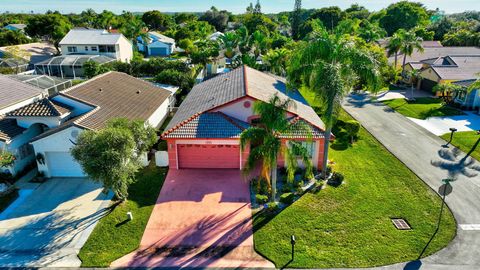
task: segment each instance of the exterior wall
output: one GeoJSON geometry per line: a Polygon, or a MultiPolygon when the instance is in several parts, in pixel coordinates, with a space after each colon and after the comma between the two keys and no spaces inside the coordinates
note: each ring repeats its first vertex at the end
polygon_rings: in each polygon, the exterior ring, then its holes
{"type": "MultiPolygon", "coordinates": [[[[115,44],[116,49],[116,53],[103,52],[99,52],[99,45],[105,45],[103,44],[79,45],[60,45],[62,55],[75,55],[79,54],[84,55],[103,55],[109,57],[114,58],[122,62],[130,62],[133,56],[133,51],[132,44],[124,37],[122,37],[117,44],[115,44]],[[68,47],[74,47],[78,48],[76,52],[68,52],[68,47]],[[92,47],[96,47],[98,50],[92,50],[92,47]],[[88,48],[88,50],[85,49],[88,48]]],[[[112,45],[111,43],[107,45],[112,45]]]]}
{"type": "Polygon", "coordinates": [[[437,82],[440,82],[440,79],[436,73],[430,68],[428,68],[421,72],[420,75],[422,78],[437,82]]]}
{"type": "Polygon", "coordinates": [[[42,94],[39,94],[39,95],[25,100],[11,105],[7,107],[0,109],[0,115],[2,115],[17,109],[32,103],[41,99],[42,98],[42,94]]]}
{"type": "Polygon", "coordinates": [[[38,136],[42,131],[40,125],[33,125],[23,133],[19,135],[12,139],[11,143],[5,144],[4,142],[0,142],[0,148],[5,149],[15,155],[16,157],[15,163],[10,168],[4,168],[0,169],[4,171],[7,169],[14,175],[21,171],[28,165],[34,161],[35,157],[33,152],[28,156],[20,160],[20,155],[19,148],[29,143],[30,140],[36,136],[38,136]]]}
{"type": "Polygon", "coordinates": [[[69,152],[73,145],[70,140],[74,141],[77,139],[72,137],[72,131],[76,130],[79,134],[84,130],[77,127],[71,127],[53,134],[49,136],[33,142],[31,143],[33,146],[36,154],[42,154],[45,158],[44,164],[40,164],[37,160],[38,171],[44,172],[46,177],[51,177],[47,164],[49,163],[46,159],[46,152],[69,152]]]}
{"type": "Polygon", "coordinates": [[[220,111],[229,116],[236,118],[245,122],[248,122],[249,118],[253,115],[253,104],[255,100],[249,97],[245,97],[240,99],[239,100],[228,104],[214,109],[213,111],[216,112],[220,111]],[[245,102],[249,102],[250,106],[251,107],[245,107],[245,102]]]}
{"type": "MultiPolygon", "coordinates": [[[[324,151],[323,152],[324,146],[324,139],[314,139],[316,140],[311,140],[315,143],[314,147],[314,151],[312,155],[312,164],[314,168],[321,170],[322,168],[323,157],[324,151]]],[[[287,165],[284,155],[279,155],[277,162],[277,166],[282,167],[286,167],[287,165]]],[[[289,140],[282,140],[282,146],[286,146],[287,141],[289,140]]],[[[297,141],[303,141],[301,140],[294,140],[297,141]]]]}
{"type": "Polygon", "coordinates": [[[147,119],[147,123],[154,127],[159,127],[163,122],[166,118],[168,114],[169,110],[169,108],[170,98],[167,98],[155,112],[147,119]]]}
{"type": "Polygon", "coordinates": [[[148,50],[148,55],[151,55],[151,49],[154,48],[166,48],[167,50],[167,55],[168,55],[172,54],[175,48],[175,46],[174,44],[170,44],[164,43],[160,41],[155,41],[147,46],[148,50]]]}
{"type": "Polygon", "coordinates": [[[119,50],[117,51],[119,54],[117,59],[118,59],[122,62],[129,62],[132,60],[133,56],[133,46],[131,42],[125,37],[122,35],[117,45],[119,50]]]}
{"type": "Polygon", "coordinates": [[[49,127],[49,128],[53,128],[59,126],[62,122],[60,117],[14,117],[17,121],[17,125],[26,128],[28,128],[33,125],[39,123],[43,124],[49,127]]]}

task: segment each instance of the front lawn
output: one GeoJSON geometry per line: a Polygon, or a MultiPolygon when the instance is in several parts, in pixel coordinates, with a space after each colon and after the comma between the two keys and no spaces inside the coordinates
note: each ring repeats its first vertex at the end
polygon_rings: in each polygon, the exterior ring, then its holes
{"type": "Polygon", "coordinates": [[[150,165],[142,170],[137,177],[137,181],[130,186],[128,200],[124,203],[118,206],[109,214],[100,220],[84,246],[80,251],[79,257],[82,261],[82,267],[108,267],[112,261],[137,249],[149,218],[154,206],[167,173],[167,168],[157,168],[153,162],[150,165]],[[126,223],[126,213],[131,211],[133,215],[133,220],[126,223]]]}
{"type": "MultiPolygon", "coordinates": [[[[254,216],[254,235],[255,247],[258,252],[274,262],[277,267],[285,266],[291,258],[290,236],[295,235],[297,241],[294,261],[288,264],[288,268],[333,268],[348,267],[353,268],[384,265],[417,259],[435,231],[441,204],[441,198],[378,142],[375,138],[362,128],[359,134],[359,141],[352,147],[333,147],[330,158],[337,164],[333,168],[345,175],[345,183],[336,188],[329,186],[317,193],[308,193],[274,217],[262,212],[254,216]],[[408,231],[396,230],[390,218],[406,218],[413,229],[408,231]]],[[[456,222],[447,207],[443,215],[439,231],[422,256],[428,255],[445,247],[453,238],[456,232],[456,222]]],[[[350,118],[343,110],[341,119],[350,118]]]]}
{"type": "Polygon", "coordinates": [[[460,115],[464,114],[463,112],[457,109],[448,106],[444,104],[442,100],[438,98],[416,98],[416,101],[408,101],[404,99],[397,99],[382,101],[386,105],[405,116],[420,119],[425,119],[429,117],[436,117],[460,115]]]}
{"type": "MultiPolygon", "coordinates": [[[[472,131],[468,132],[456,132],[453,139],[452,144],[457,147],[461,150],[466,153],[469,153],[475,145],[478,140],[480,139],[480,135],[478,135],[476,131],[472,131]]],[[[480,161],[480,145],[477,145],[475,149],[471,152],[471,156],[479,161],[480,161]]],[[[441,139],[442,138],[448,142],[450,138],[450,133],[441,136],[441,139]]]]}

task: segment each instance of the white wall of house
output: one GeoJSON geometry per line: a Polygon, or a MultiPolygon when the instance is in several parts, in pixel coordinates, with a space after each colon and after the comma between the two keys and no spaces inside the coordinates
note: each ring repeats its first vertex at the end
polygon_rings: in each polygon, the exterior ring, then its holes
{"type": "Polygon", "coordinates": [[[166,118],[169,112],[169,108],[170,98],[167,98],[153,114],[147,119],[147,123],[154,127],[157,127],[161,125],[166,118]]]}
{"type": "Polygon", "coordinates": [[[33,146],[36,154],[42,154],[45,159],[44,165],[37,161],[38,170],[44,173],[46,177],[53,177],[59,175],[52,175],[52,166],[62,166],[69,173],[59,176],[66,177],[81,177],[85,175],[78,169],[80,165],[75,161],[73,159],[70,154],[70,150],[74,145],[71,141],[75,142],[77,138],[74,133],[79,134],[84,130],[75,126],[70,127],[55,133],[49,136],[38,140],[31,143],[33,146]],[[62,154],[69,154],[62,164],[55,164],[48,160],[49,153],[62,154]]]}
{"type": "Polygon", "coordinates": [[[248,97],[244,97],[236,101],[224,106],[218,108],[213,111],[217,112],[219,111],[229,116],[236,118],[245,122],[248,122],[248,117],[252,116],[253,114],[253,107],[254,99],[248,97]],[[249,108],[246,103],[247,101],[249,104],[249,108]]]}
{"type": "Polygon", "coordinates": [[[119,40],[117,44],[108,44],[115,46],[115,52],[99,52],[99,45],[104,45],[102,44],[78,45],[73,44],[69,45],[61,45],[61,49],[62,55],[73,55],[77,54],[96,55],[102,55],[117,59],[118,60],[124,62],[130,62],[133,56],[133,50],[132,45],[129,40],[122,36],[119,40]],[[74,51],[69,51],[69,47],[75,47],[74,51]]]}
{"type": "Polygon", "coordinates": [[[118,47],[119,45],[119,60],[123,62],[129,62],[132,60],[133,56],[133,46],[131,42],[126,38],[122,35],[120,39],[119,40],[118,47]]]}
{"type": "Polygon", "coordinates": [[[49,128],[53,128],[58,126],[62,123],[62,119],[59,117],[14,117],[17,121],[17,125],[24,128],[28,128],[33,125],[39,123],[43,124],[49,127],[49,128]]]}
{"type": "Polygon", "coordinates": [[[0,148],[6,150],[11,153],[15,155],[16,159],[12,167],[0,169],[3,171],[7,170],[14,175],[15,175],[22,170],[29,164],[33,162],[35,158],[34,152],[29,145],[29,141],[36,136],[41,135],[42,130],[40,125],[33,125],[21,134],[15,137],[8,143],[0,142],[0,148]]]}

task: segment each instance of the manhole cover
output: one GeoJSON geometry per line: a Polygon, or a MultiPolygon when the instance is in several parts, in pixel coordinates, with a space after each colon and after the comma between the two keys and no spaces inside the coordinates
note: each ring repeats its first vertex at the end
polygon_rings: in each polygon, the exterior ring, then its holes
{"type": "Polygon", "coordinates": [[[411,228],[410,226],[405,219],[397,218],[391,218],[392,222],[396,228],[396,229],[401,230],[410,230],[411,228]]]}

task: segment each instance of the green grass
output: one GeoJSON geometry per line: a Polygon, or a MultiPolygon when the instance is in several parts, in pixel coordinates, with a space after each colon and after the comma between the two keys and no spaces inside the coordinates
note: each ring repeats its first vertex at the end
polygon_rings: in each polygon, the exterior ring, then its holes
{"type": "Polygon", "coordinates": [[[109,214],[100,220],[84,246],[80,251],[79,257],[82,261],[82,267],[108,267],[112,261],[137,249],[149,218],[165,178],[167,172],[167,168],[158,168],[152,163],[140,172],[135,183],[130,186],[128,200],[124,203],[118,206],[109,214]],[[133,213],[133,220],[122,224],[126,219],[126,213],[130,211],[133,213]]]}
{"type": "MultiPolygon", "coordinates": [[[[420,254],[435,231],[442,200],[425,184],[364,129],[359,132],[359,139],[352,147],[331,149],[331,158],[336,164],[333,168],[345,175],[345,183],[337,188],[329,186],[317,193],[308,193],[276,216],[261,213],[254,216],[254,238],[256,250],[275,263],[277,267],[282,267],[290,260],[291,254],[290,236],[294,234],[297,240],[295,258],[287,267],[294,268],[361,267],[376,266],[417,259],[420,254]],[[406,218],[414,230],[400,231],[395,229],[390,219],[394,217],[406,218]]],[[[424,256],[439,250],[447,245],[456,234],[456,223],[451,213],[447,208],[443,215],[439,232],[428,247],[424,256]]],[[[343,110],[340,119],[351,119],[343,110]]]]}
{"type": "Polygon", "coordinates": [[[8,207],[18,196],[18,190],[14,190],[14,191],[7,194],[3,196],[0,196],[0,213],[8,207]]]}
{"type": "MultiPolygon", "coordinates": [[[[476,131],[473,131],[469,132],[456,132],[453,139],[452,144],[457,147],[461,150],[466,153],[469,153],[475,145],[478,140],[480,139],[480,135],[479,134],[478,136],[476,131]]],[[[477,145],[470,155],[474,158],[480,161],[480,145],[477,145]]],[[[450,137],[450,133],[441,136],[444,140],[449,141],[450,137]]]]}
{"type": "Polygon", "coordinates": [[[404,99],[395,99],[391,100],[383,101],[383,103],[389,106],[389,107],[405,116],[420,119],[425,119],[429,117],[440,116],[448,116],[461,115],[465,113],[457,109],[444,105],[442,100],[437,98],[416,98],[416,101],[408,101],[404,99]]]}

